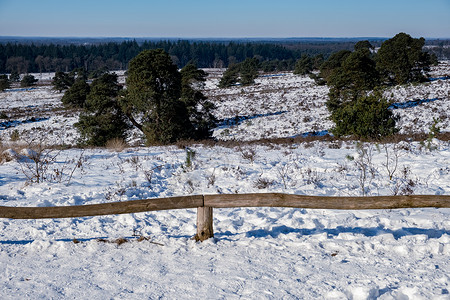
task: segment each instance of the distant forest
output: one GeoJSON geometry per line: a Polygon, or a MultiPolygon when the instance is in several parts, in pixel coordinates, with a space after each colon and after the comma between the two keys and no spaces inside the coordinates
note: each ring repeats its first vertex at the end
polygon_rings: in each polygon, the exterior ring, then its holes
{"type": "MultiPolygon", "coordinates": [[[[293,70],[298,59],[305,54],[312,56],[323,55],[325,59],[332,53],[341,50],[352,50],[354,45],[359,40],[353,39],[322,39],[300,41],[287,39],[282,41],[213,41],[191,40],[169,40],[141,41],[131,40],[119,42],[114,41],[92,44],[43,43],[15,42],[0,43],[0,73],[16,72],[20,74],[62,71],[67,72],[79,68],[83,68],[88,71],[103,69],[108,70],[117,70],[126,69],[130,60],[143,50],[162,48],[172,57],[173,62],[181,68],[189,62],[193,62],[200,68],[224,68],[231,64],[241,62],[248,58],[256,58],[261,62],[270,62],[274,70],[293,70]]],[[[450,59],[450,40],[432,40],[427,42],[426,50],[435,54],[440,59],[450,59]]],[[[373,46],[378,46],[382,43],[382,39],[370,40],[373,46]]]]}

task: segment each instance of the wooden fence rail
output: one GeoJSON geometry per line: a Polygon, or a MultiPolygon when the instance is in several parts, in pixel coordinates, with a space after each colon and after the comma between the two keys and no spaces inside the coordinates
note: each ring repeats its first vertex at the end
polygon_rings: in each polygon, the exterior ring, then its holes
{"type": "Polygon", "coordinates": [[[444,208],[450,208],[450,195],[428,195],[394,196],[354,197],[333,197],[317,196],[295,195],[278,193],[232,194],[186,196],[140,200],[75,206],[45,207],[14,207],[0,206],[0,218],[23,219],[66,218],[134,213],[150,211],[164,210],[197,208],[197,230],[196,239],[202,241],[213,236],[213,208],[258,207],[283,207],[313,209],[338,209],[351,210],[374,209],[421,208],[427,207],[444,208]]]}

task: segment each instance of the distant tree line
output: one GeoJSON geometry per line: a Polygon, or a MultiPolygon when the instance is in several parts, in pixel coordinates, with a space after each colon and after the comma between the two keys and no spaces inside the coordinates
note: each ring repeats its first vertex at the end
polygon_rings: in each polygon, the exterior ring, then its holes
{"type": "Polygon", "coordinates": [[[162,49],[169,54],[174,63],[180,68],[190,63],[194,63],[200,68],[225,68],[233,64],[242,62],[247,58],[257,58],[265,71],[291,70],[295,69],[295,62],[303,55],[315,56],[321,53],[326,59],[331,53],[341,50],[352,50],[354,43],[350,42],[314,42],[310,43],[304,42],[291,43],[251,42],[212,42],[180,40],[178,41],[147,41],[140,43],[135,41],[113,42],[93,45],[21,44],[14,43],[0,44],[0,74],[16,72],[20,74],[61,71],[66,72],[81,68],[88,72],[99,69],[114,70],[127,69],[129,61],[143,50],[154,49],[162,49]]]}

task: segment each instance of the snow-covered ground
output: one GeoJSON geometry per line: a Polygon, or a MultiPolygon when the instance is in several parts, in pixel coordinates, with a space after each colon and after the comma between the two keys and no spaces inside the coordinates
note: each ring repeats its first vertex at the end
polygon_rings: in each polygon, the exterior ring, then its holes
{"type": "MultiPolygon", "coordinates": [[[[450,209],[415,209],[350,211],[279,208],[214,209],[215,238],[199,244],[191,239],[195,232],[196,211],[191,209],[81,218],[45,220],[20,220],[0,219],[0,293],[2,299],[252,299],[450,299],[450,209]]],[[[385,145],[359,144],[349,141],[313,141],[294,144],[264,144],[232,143],[223,146],[192,145],[189,150],[195,153],[189,166],[186,159],[188,151],[174,146],[145,148],[136,147],[118,151],[99,149],[40,150],[48,162],[40,172],[40,182],[36,183],[36,165],[25,156],[32,154],[26,143],[44,137],[43,143],[74,144],[77,134],[72,127],[78,112],[63,110],[60,103],[61,94],[42,86],[28,91],[10,90],[0,94],[0,113],[16,117],[0,124],[2,151],[0,167],[0,206],[52,206],[77,205],[194,194],[269,192],[335,196],[411,194],[450,195],[450,142],[434,140],[429,143],[407,142],[385,145]],[[18,132],[18,141],[11,141],[14,130],[18,132]]],[[[328,88],[316,86],[311,79],[287,74],[259,78],[253,87],[215,88],[218,78],[213,73],[206,86],[208,95],[217,105],[216,116],[223,121],[214,133],[218,139],[251,140],[267,137],[286,137],[313,131],[327,130],[331,127],[324,104],[328,88]]],[[[449,131],[449,80],[437,80],[426,84],[396,88],[392,92],[399,103],[420,99],[439,99],[395,111],[402,115],[402,126],[409,130],[427,132],[434,118],[440,117],[441,131],[449,131]]],[[[442,64],[437,76],[449,71],[442,64]]]]}

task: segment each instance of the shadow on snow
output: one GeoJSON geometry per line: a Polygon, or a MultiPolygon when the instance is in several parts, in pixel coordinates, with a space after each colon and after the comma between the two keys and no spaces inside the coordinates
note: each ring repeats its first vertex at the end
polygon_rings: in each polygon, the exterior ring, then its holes
{"type": "MultiPolygon", "coordinates": [[[[426,229],[413,227],[394,230],[382,226],[374,227],[349,227],[339,226],[335,228],[322,228],[306,229],[289,227],[284,225],[274,227],[270,230],[261,229],[253,230],[244,233],[246,237],[263,238],[271,237],[272,238],[277,238],[281,235],[293,233],[303,236],[311,236],[326,233],[329,238],[336,237],[341,233],[351,233],[365,236],[366,237],[372,237],[385,234],[391,234],[397,240],[405,236],[424,235],[431,239],[437,239],[445,235],[450,235],[450,231],[442,229],[426,229]]],[[[76,240],[78,242],[85,242],[103,240],[109,239],[107,237],[97,237],[93,238],[76,238],[47,240],[47,241],[66,242],[72,243],[76,240]]],[[[229,230],[225,232],[215,232],[215,240],[218,241],[225,239],[228,237],[241,235],[242,232],[231,233],[229,230]]],[[[0,245],[23,245],[32,243],[36,240],[8,240],[4,241],[0,241],[0,245]]],[[[194,235],[188,236],[190,235],[168,235],[172,238],[190,238],[194,235]]],[[[140,237],[132,236],[123,238],[130,240],[138,239],[140,237]]]]}
{"type": "MultiPolygon", "coordinates": [[[[350,233],[359,234],[368,237],[372,237],[385,234],[392,234],[396,240],[406,236],[421,235],[425,235],[429,238],[439,238],[445,234],[450,235],[450,231],[448,230],[414,228],[403,228],[396,230],[389,229],[382,226],[365,228],[363,227],[349,227],[339,226],[335,228],[319,228],[309,229],[295,228],[282,225],[274,227],[270,230],[260,229],[248,231],[245,235],[249,237],[263,238],[268,237],[276,238],[281,235],[292,233],[298,234],[302,236],[308,236],[326,233],[328,237],[335,237],[342,233],[350,233]]],[[[228,232],[214,234],[219,239],[222,237],[239,235],[241,233],[232,233],[228,232]]]]}
{"type": "Polygon", "coordinates": [[[289,112],[287,111],[278,111],[278,112],[262,114],[258,114],[243,116],[236,116],[232,118],[223,119],[218,121],[217,126],[219,128],[224,128],[233,126],[238,125],[247,120],[250,120],[263,117],[274,116],[283,114],[289,112]]]}
{"type": "Polygon", "coordinates": [[[32,117],[32,118],[24,120],[24,121],[15,120],[13,121],[8,121],[0,122],[0,130],[3,130],[23,124],[39,122],[49,120],[49,118],[38,118],[32,117]]]}
{"type": "Polygon", "coordinates": [[[403,109],[415,107],[424,103],[433,102],[439,100],[439,98],[434,98],[430,99],[426,99],[412,100],[400,103],[394,103],[392,104],[387,108],[392,109],[403,109]]]}

